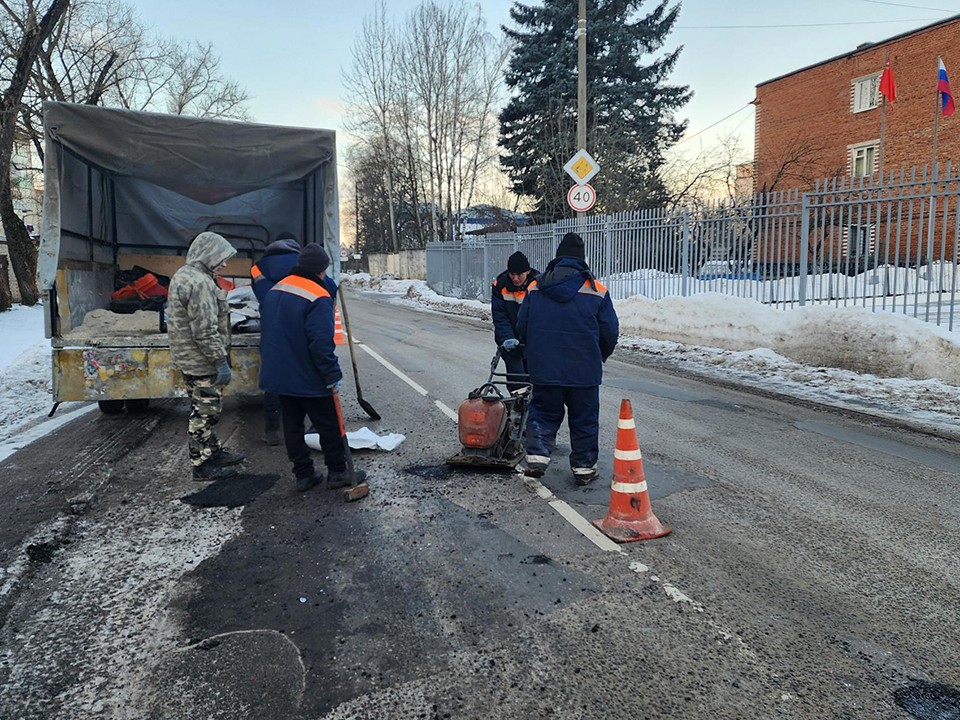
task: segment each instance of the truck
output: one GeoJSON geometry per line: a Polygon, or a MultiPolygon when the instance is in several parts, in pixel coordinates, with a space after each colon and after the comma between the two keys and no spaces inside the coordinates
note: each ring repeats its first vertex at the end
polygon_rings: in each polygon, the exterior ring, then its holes
{"type": "MultiPolygon", "coordinates": [[[[172,362],[168,337],[161,329],[160,311],[145,323],[111,311],[112,295],[131,273],[148,271],[157,278],[169,277],[183,264],[190,244],[199,233],[213,230],[228,239],[238,251],[222,274],[237,285],[249,284],[251,265],[278,234],[291,231],[302,244],[317,242],[327,250],[335,278],[339,272],[339,213],[335,131],[211,119],[56,102],[44,103],[44,190],[37,275],[43,299],[46,337],[51,340],[54,412],[63,401],[96,401],[107,414],[144,409],[152,399],[186,396],[182,377],[172,362]]],[[[232,333],[230,355],[234,375],[226,394],[258,393],[260,333],[232,333]]]]}

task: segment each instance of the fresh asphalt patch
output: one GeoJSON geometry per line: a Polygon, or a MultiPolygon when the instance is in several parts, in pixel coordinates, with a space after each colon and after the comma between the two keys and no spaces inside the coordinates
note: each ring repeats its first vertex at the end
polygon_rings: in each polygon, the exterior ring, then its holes
{"type": "Polygon", "coordinates": [[[278,474],[241,474],[236,477],[213,482],[202,489],[181,498],[182,503],[204,508],[219,507],[233,508],[250,504],[263,494],[272,488],[279,478],[278,474]]]}
{"type": "MultiPolygon", "coordinates": [[[[569,448],[558,446],[552,455],[552,460],[540,482],[558,497],[573,505],[600,506],[608,507],[613,473],[613,452],[601,453],[598,465],[599,477],[584,487],[576,485],[568,463],[569,448]]],[[[707,487],[712,484],[711,480],[703,476],[687,472],[677,466],[653,462],[645,458],[643,462],[644,476],[648,485],[648,494],[651,500],[657,500],[679,492],[707,487]]]]}

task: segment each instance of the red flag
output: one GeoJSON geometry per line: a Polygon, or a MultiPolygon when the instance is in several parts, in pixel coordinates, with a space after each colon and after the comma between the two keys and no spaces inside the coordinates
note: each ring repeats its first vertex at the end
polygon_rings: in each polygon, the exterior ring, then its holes
{"type": "Polygon", "coordinates": [[[879,92],[885,97],[888,102],[893,103],[896,97],[895,81],[893,71],[888,59],[885,64],[881,77],[879,85],[879,92]]]}

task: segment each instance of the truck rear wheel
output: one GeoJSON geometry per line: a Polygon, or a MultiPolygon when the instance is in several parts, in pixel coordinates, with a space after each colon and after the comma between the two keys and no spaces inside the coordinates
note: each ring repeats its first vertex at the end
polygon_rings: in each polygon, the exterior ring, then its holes
{"type": "Polygon", "coordinates": [[[150,398],[145,398],[143,399],[128,399],[124,401],[128,412],[141,412],[146,410],[150,403],[150,398]]]}
{"type": "Polygon", "coordinates": [[[105,414],[117,414],[122,412],[124,408],[124,400],[104,400],[98,401],[98,405],[101,412],[105,414]]]}

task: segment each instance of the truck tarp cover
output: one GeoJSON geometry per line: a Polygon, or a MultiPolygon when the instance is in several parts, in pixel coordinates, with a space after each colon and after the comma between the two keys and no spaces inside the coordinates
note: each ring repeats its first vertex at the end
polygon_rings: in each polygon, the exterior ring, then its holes
{"type": "Polygon", "coordinates": [[[80,237],[141,247],[186,246],[207,222],[257,222],[268,228],[273,236],[284,230],[298,231],[304,241],[322,242],[334,259],[338,257],[335,132],[328,130],[275,126],[49,102],[44,104],[45,160],[45,196],[38,274],[42,288],[53,288],[62,237],[80,237]]]}

